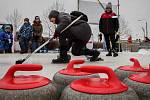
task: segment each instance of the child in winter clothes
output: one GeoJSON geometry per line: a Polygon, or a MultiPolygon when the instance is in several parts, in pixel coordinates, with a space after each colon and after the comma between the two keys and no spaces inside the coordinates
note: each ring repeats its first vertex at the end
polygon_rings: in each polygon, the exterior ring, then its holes
{"type": "Polygon", "coordinates": [[[9,25],[5,27],[5,32],[4,30],[5,36],[4,42],[5,41],[4,43],[5,53],[12,53],[12,49],[13,41],[13,37],[11,29],[11,27],[9,25]]]}
{"type": "Polygon", "coordinates": [[[4,53],[5,49],[4,45],[5,41],[5,32],[1,31],[0,34],[0,53],[4,53]]]}
{"type": "Polygon", "coordinates": [[[24,21],[24,23],[20,29],[18,36],[19,36],[19,43],[21,48],[21,52],[19,53],[27,53],[29,48],[29,41],[31,40],[32,34],[32,27],[30,23],[28,18],[25,18],[24,21]]]}

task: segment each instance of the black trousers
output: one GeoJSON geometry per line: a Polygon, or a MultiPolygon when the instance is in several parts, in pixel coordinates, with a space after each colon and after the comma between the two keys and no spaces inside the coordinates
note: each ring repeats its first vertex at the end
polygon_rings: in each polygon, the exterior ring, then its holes
{"type": "Polygon", "coordinates": [[[115,34],[104,34],[104,36],[107,48],[108,51],[113,50],[115,50],[116,46],[114,45],[116,44],[115,41],[115,34]],[[111,41],[111,45],[110,43],[111,41]],[[111,46],[112,44],[112,48],[111,46]]]}
{"type": "Polygon", "coordinates": [[[67,57],[67,51],[69,51],[72,46],[72,50],[71,51],[73,55],[77,56],[84,55],[88,55],[93,56],[94,51],[86,48],[86,45],[88,41],[83,41],[77,38],[72,34],[71,33],[70,31],[65,31],[67,32],[62,32],[64,33],[60,34],[59,39],[60,48],[59,46],[60,52],[60,57],[64,58],[67,57]]]}

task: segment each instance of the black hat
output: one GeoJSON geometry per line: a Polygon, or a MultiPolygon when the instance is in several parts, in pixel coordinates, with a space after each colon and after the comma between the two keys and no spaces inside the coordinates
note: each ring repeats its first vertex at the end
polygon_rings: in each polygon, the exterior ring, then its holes
{"type": "Polygon", "coordinates": [[[35,19],[40,19],[40,17],[39,16],[35,16],[35,19]]]}
{"type": "Polygon", "coordinates": [[[48,15],[49,19],[53,18],[57,18],[59,14],[59,12],[55,10],[52,10],[49,15],[49,17],[48,15]]]}
{"type": "Polygon", "coordinates": [[[29,18],[26,18],[23,20],[29,22],[29,18]]]}

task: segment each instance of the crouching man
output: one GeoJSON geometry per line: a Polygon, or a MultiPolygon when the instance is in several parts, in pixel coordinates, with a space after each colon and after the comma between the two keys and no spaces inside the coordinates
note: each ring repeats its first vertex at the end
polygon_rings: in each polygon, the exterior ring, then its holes
{"type": "Polygon", "coordinates": [[[60,54],[58,58],[52,60],[52,63],[68,63],[70,61],[71,57],[71,56],[67,54],[67,52],[72,46],[72,50],[71,51],[74,56],[79,56],[84,55],[91,56],[90,61],[98,61],[99,59],[98,57],[100,53],[98,51],[86,48],[86,44],[87,44],[91,36],[91,29],[89,25],[86,21],[88,20],[86,19],[85,21],[84,18],[80,18],[80,20],[76,21],[73,25],[64,31],[62,33],[61,31],[67,27],[74,19],[78,17],[79,16],[74,16],[67,13],[61,12],[55,11],[57,10],[52,10],[49,15],[49,19],[53,24],[57,24],[57,27],[54,34],[54,38],[59,38],[59,42],[60,46],[59,45],[60,54]]]}

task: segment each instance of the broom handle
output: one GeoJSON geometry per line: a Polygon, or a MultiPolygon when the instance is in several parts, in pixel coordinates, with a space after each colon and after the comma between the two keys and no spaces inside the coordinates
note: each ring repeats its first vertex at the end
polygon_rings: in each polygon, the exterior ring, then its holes
{"type": "MultiPolygon", "coordinates": [[[[23,59],[27,60],[33,53],[35,53],[47,44],[49,43],[49,41],[53,40],[54,37],[53,37],[49,39],[43,44],[39,47],[33,52],[23,59]]],[[[81,15],[72,22],[64,29],[59,33],[62,33],[66,30],[71,26],[83,16],[84,15],[81,15]]]]}
{"type": "Polygon", "coordinates": [[[49,39],[44,43],[40,46],[33,52],[28,55],[25,59],[27,60],[32,54],[37,52],[38,51],[46,45],[52,40],[53,40],[53,37],[49,39]]]}
{"type": "Polygon", "coordinates": [[[82,17],[84,16],[82,15],[81,15],[73,21],[71,22],[73,23],[71,23],[64,29],[59,33],[62,33],[66,30],[76,22],[82,17]]]}

